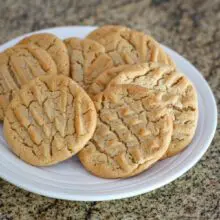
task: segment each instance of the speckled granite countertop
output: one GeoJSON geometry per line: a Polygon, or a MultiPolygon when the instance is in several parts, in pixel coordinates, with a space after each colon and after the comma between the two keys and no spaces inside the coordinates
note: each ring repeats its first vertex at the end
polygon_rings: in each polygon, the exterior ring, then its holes
{"type": "MultiPolygon", "coordinates": [[[[108,0],[103,1],[99,0],[62,1],[58,0],[50,1],[1,0],[0,7],[0,44],[24,33],[44,28],[68,25],[98,25],[110,23],[125,25],[149,32],[159,41],[169,46],[187,58],[202,72],[214,91],[219,108],[220,105],[220,0],[214,0],[209,1],[203,0],[135,0],[120,0],[116,1],[108,0]]],[[[214,139],[209,149],[197,165],[180,178],[166,186],[150,193],[123,200],[104,202],[74,202],[51,199],[30,193],[10,184],[0,178],[0,220],[13,219],[29,220],[36,219],[148,219],[159,219],[163,220],[178,219],[182,220],[195,219],[209,220],[220,219],[220,127],[218,122],[218,128],[214,139]]]]}

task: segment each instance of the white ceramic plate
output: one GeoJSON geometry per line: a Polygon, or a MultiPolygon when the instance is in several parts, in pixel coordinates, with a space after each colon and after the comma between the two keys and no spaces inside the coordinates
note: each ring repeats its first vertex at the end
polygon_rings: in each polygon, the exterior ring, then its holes
{"type": "MultiPolygon", "coordinates": [[[[171,182],[180,176],[196,164],[206,151],[210,144],[213,138],[217,124],[217,109],[213,95],[207,83],[197,69],[184,58],[172,50],[164,46],[165,50],[173,59],[181,71],[183,71],[194,84],[198,92],[199,106],[199,118],[198,125],[195,136],[188,148],[181,153],[171,158],[156,163],[152,168],[141,174],[135,177],[125,179],[107,180],[96,177],[88,173],[82,166],[76,156],[70,159],[57,165],[44,168],[40,168],[29,165],[17,158],[9,149],[2,134],[2,124],[0,128],[0,176],[6,180],[22,188],[32,192],[50,197],[69,200],[94,201],[117,199],[134,196],[140,194],[148,192],[171,182]]],[[[63,39],[73,36],[83,38],[96,27],[74,26],[72,27],[62,27],[42,30],[38,32],[47,32],[52,33],[63,39]]],[[[21,36],[6,43],[0,46],[0,52],[15,44],[25,36],[21,36]]]]}

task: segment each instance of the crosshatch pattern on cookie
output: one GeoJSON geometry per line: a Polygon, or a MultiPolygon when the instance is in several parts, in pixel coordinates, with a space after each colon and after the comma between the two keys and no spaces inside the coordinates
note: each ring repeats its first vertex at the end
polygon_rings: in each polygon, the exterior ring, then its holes
{"type": "Polygon", "coordinates": [[[165,108],[161,103],[160,96],[155,96],[150,94],[147,89],[139,86],[129,85],[120,85],[108,89],[98,96],[96,97],[95,101],[98,114],[98,118],[97,127],[93,137],[86,146],[86,147],[82,149],[78,155],[82,163],[89,171],[98,176],[109,178],[115,178],[135,175],[136,174],[144,170],[161,158],[168,148],[171,139],[172,129],[172,120],[165,108]]]}
{"type": "Polygon", "coordinates": [[[69,38],[64,41],[68,50],[70,61],[70,73],[71,77],[85,89],[89,88],[88,87],[94,80],[98,75],[107,69],[111,68],[114,65],[112,60],[110,56],[108,56],[105,52],[105,48],[100,44],[92,40],[88,39],[69,38]]]}
{"type": "Polygon", "coordinates": [[[158,62],[164,64],[169,64],[175,67],[175,65],[171,58],[165,52],[160,46],[159,43],[150,36],[142,32],[135,31],[125,27],[118,26],[114,26],[110,25],[111,26],[104,26],[96,30],[87,37],[93,39],[94,39],[105,47],[106,51],[113,60],[115,64],[131,64],[145,62],[158,62]]]}
{"type": "Polygon", "coordinates": [[[49,53],[56,64],[58,74],[69,76],[69,59],[67,49],[63,41],[56,36],[52,34],[48,33],[41,33],[39,34],[34,34],[25,38],[18,43],[21,44],[34,44],[45,50],[49,53]]]}
{"type": "Polygon", "coordinates": [[[4,122],[4,132],[6,139],[14,153],[22,159],[30,164],[42,166],[56,163],[66,159],[77,153],[88,141],[91,137],[94,131],[96,124],[96,111],[93,103],[85,91],[69,78],[60,75],[55,77],[46,76],[37,78],[22,88],[16,97],[12,101],[8,108],[4,122]]]}
{"type": "Polygon", "coordinates": [[[3,120],[6,109],[12,98],[20,88],[20,87],[36,77],[42,75],[53,74],[57,74],[57,70],[56,65],[50,55],[43,49],[37,46],[33,45],[20,45],[11,48],[0,54],[0,119],[3,120]]]}
{"type": "Polygon", "coordinates": [[[187,77],[180,73],[176,71],[174,67],[167,65],[163,65],[156,63],[148,63],[146,64],[137,65],[136,68],[124,71],[123,71],[111,80],[108,86],[111,86],[117,84],[132,84],[142,86],[153,91],[156,95],[156,93],[160,92],[162,97],[162,101],[167,105],[169,110],[173,116],[174,120],[174,128],[171,143],[165,156],[164,157],[175,155],[181,151],[191,142],[193,137],[195,133],[196,128],[198,119],[198,103],[196,91],[193,85],[187,77]]]}

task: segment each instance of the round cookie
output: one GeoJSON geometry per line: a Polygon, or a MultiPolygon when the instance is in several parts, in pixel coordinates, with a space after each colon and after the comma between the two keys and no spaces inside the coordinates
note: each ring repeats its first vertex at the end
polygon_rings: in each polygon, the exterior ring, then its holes
{"type": "Polygon", "coordinates": [[[152,95],[147,89],[139,86],[129,85],[118,85],[106,90],[94,99],[98,115],[97,126],[93,137],[85,147],[78,154],[80,160],[86,169],[97,176],[108,178],[116,178],[132,176],[145,170],[162,157],[168,148],[171,139],[172,131],[172,119],[167,112],[166,108],[159,96],[152,95]]]}
{"type": "Polygon", "coordinates": [[[32,79],[38,76],[48,74],[57,74],[57,70],[56,65],[50,55],[43,49],[37,46],[29,44],[30,45],[19,45],[6,50],[2,53],[0,53],[0,120],[3,120],[5,112],[10,101],[16,92],[21,86],[25,84],[32,79]]]}
{"type": "Polygon", "coordinates": [[[71,77],[85,89],[89,88],[88,87],[98,75],[107,69],[113,66],[113,62],[111,58],[105,53],[105,49],[103,46],[93,40],[87,39],[70,38],[63,41],[65,43],[68,50],[69,55],[70,59],[70,73],[71,77]]]}
{"type": "Polygon", "coordinates": [[[97,41],[101,38],[105,37],[106,36],[110,33],[117,32],[125,30],[129,30],[130,29],[124,26],[118,25],[105,25],[103,26],[102,26],[96,29],[89,34],[86,38],[91,39],[97,41]]]}
{"type": "Polygon", "coordinates": [[[114,28],[104,28],[109,31],[98,30],[94,32],[100,33],[104,32],[104,35],[100,34],[101,37],[94,38],[98,43],[102,44],[105,48],[106,52],[112,59],[112,60],[118,64],[130,64],[148,62],[158,62],[164,64],[169,64],[175,66],[174,62],[172,60],[164,51],[160,46],[158,42],[156,42],[151,36],[144,34],[146,33],[136,31],[128,28],[121,28],[116,26],[116,31],[110,31],[114,28]]]}
{"type": "Polygon", "coordinates": [[[187,77],[180,73],[176,71],[174,67],[167,65],[163,65],[156,63],[145,63],[147,64],[134,65],[133,69],[128,69],[125,71],[123,71],[114,78],[113,78],[109,84],[109,86],[117,84],[132,84],[142,86],[152,91],[156,94],[159,92],[162,93],[162,99],[166,104],[169,110],[173,114],[174,120],[174,128],[171,143],[166,154],[164,158],[172,156],[180,152],[191,142],[196,130],[198,118],[198,103],[196,91],[193,85],[187,77]]]}
{"type": "Polygon", "coordinates": [[[6,140],[14,153],[27,163],[38,166],[45,166],[57,163],[71,157],[84,147],[93,134],[96,126],[96,112],[94,104],[82,88],[76,83],[68,77],[61,75],[51,76],[41,76],[31,81],[27,84],[23,86],[11,102],[7,110],[4,121],[4,127],[3,129],[6,140]]]}
{"type": "Polygon", "coordinates": [[[56,36],[52,34],[48,33],[42,33],[38,34],[34,34],[25,38],[18,43],[21,44],[27,44],[31,43],[36,45],[45,50],[50,54],[57,66],[57,68],[58,74],[62,74],[68,76],[69,76],[69,59],[67,49],[63,41],[56,36]]]}

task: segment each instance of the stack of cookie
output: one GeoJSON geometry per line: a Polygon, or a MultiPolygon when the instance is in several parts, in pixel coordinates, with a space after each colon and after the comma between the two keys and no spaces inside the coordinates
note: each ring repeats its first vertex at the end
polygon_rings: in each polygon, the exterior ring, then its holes
{"type": "Polygon", "coordinates": [[[27,37],[13,47],[0,54],[0,77],[1,81],[0,104],[0,117],[4,122],[4,135],[13,152],[20,158],[26,162],[38,166],[47,166],[63,161],[77,154],[84,167],[93,174],[105,178],[123,178],[136,175],[146,170],[158,161],[177,154],[183,150],[192,140],[197,125],[198,111],[197,95],[193,85],[185,76],[177,71],[173,61],[153,38],[143,33],[121,26],[108,25],[97,29],[88,35],[86,39],[69,38],[63,41],[52,34],[37,34],[27,37]]]}

